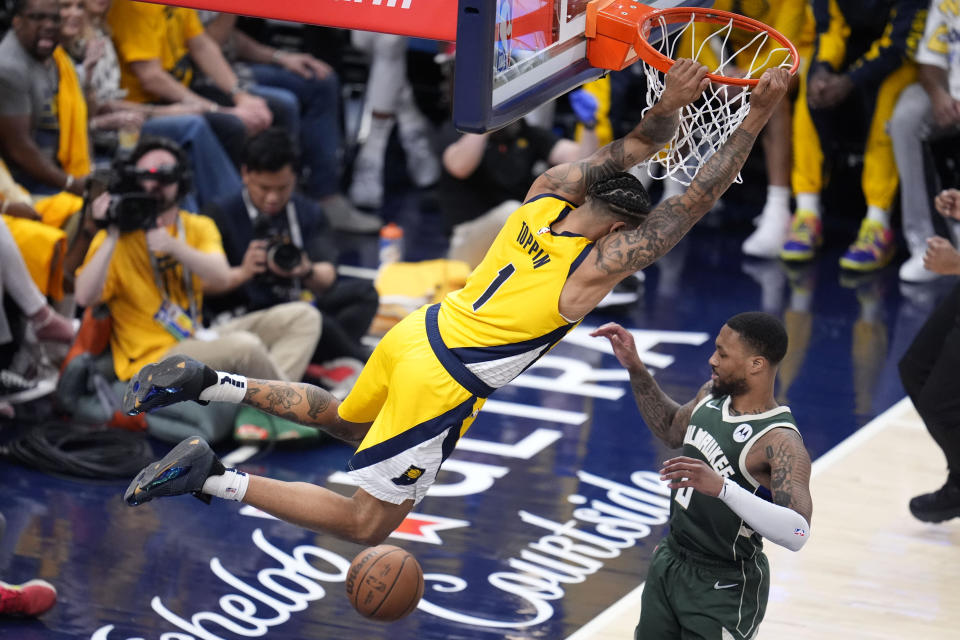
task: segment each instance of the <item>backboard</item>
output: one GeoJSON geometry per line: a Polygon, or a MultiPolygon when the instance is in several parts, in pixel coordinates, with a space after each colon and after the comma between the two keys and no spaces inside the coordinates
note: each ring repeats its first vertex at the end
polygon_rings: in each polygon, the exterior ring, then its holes
{"type": "MultiPolygon", "coordinates": [[[[586,19],[588,0],[458,0],[456,60],[454,87],[454,122],[458,130],[479,133],[499,128],[517,119],[541,104],[549,101],[584,83],[599,77],[606,71],[592,66],[587,62],[586,19]]],[[[648,0],[645,4],[658,8],[681,6],[711,7],[714,0],[648,0]]]]}

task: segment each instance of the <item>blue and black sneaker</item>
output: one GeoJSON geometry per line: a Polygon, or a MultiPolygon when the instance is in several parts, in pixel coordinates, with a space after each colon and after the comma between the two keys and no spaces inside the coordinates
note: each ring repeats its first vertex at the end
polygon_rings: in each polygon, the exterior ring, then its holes
{"type": "Polygon", "coordinates": [[[195,435],[182,441],[162,459],[147,466],[138,474],[128,487],[124,495],[124,500],[131,506],[137,506],[155,498],[186,494],[191,494],[209,504],[212,496],[201,493],[205,480],[212,475],[220,475],[225,473],[225,468],[206,441],[195,435]]]}
{"type": "Polygon", "coordinates": [[[129,382],[123,398],[123,411],[129,415],[134,415],[179,402],[192,400],[202,404],[208,403],[198,400],[201,392],[218,381],[217,373],[207,365],[187,356],[175,355],[166,358],[160,362],[144,366],[129,382]]]}

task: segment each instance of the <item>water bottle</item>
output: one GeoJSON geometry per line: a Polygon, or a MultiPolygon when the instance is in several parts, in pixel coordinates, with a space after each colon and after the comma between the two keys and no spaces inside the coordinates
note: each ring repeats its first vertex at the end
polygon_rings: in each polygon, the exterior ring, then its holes
{"type": "Polygon", "coordinates": [[[381,267],[388,264],[401,261],[403,256],[403,229],[395,223],[391,222],[382,227],[380,232],[379,255],[379,262],[381,267]]]}

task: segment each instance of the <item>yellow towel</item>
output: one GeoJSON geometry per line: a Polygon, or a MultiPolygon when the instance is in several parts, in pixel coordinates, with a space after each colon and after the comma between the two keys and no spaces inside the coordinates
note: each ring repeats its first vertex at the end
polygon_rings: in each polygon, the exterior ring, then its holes
{"type": "Polygon", "coordinates": [[[66,250],[66,234],[61,230],[40,222],[3,215],[3,219],[21,252],[23,259],[34,282],[43,294],[57,300],[62,299],[64,282],[63,261],[66,250]]]}
{"type": "MultiPolygon", "coordinates": [[[[91,167],[87,120],[87,106],[73,64],[68,55],[61,47],[57,47],[53,54],[59,77],[57,100],[60,134],[57,157],[63,170],[70,175],[81,177],[87,176],[90,172],[91,167]]],[[[38,200],[34,206],[41,215],[44,223],[57,227],[62,227],[66,220],[82,207],[82,199],[70,193],[63,192],[38,200]]]]}
{"type": "Polygon", "coordinates": [[[60,133],[59,147],[57,156],[62,168],[70,175],[85,176],[90,173],[90,153],[87,124],[87,106],[73,64],[68,55],[61,47],[57,47],[53,54],[59,77],[59,83],[57,99],[60,133]]]}
{"type": "Polygon", "coordinates": [[[401,319],[424,304],[440,301],[448,292],[461,288],[472,270],[468,263],[458,260],[436,259],[419,262],[398,262],[385,265],[380,271],[375,281],[375,286],[380,296],[380,303],[377,314],[370,329],[371,335],[382,335],[401,319]]]}

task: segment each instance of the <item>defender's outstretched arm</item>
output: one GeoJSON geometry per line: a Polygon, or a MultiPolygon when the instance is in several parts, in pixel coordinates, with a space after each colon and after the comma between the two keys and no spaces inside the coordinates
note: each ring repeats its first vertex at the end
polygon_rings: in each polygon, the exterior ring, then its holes
{"type": "Polygon", "coordinates": [[[615,355],[620,363],[629,372],[631,386],[636,404],[647,426],[653,434],[670,448],[680,448],[681,444],[695,406],[712,390],[712,382],[705,383],[693,399],[682,405],[671,398],[662,390],[641,360],[632,335],[619,324],[611,322],[601,326],[589,334],[594,337],[604,337],[608,339],[615,355]]]}

